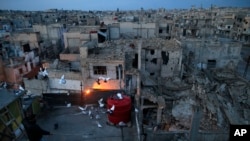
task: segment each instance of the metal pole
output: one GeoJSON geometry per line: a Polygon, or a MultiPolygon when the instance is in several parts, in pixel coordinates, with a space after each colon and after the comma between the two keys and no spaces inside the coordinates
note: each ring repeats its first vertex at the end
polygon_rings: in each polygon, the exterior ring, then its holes
{"type": "Polygon", "coordinates": [[[84,95],[82,91],[82,81],[80,82],[81,92],[81,104],[83,104],[83,97],[84,95]]]}
{"type": "Polygon", "coordinates": [[[135,97],[136,101],[136,105],[138,106],[136,106],[139,110],[138,114],[136,114],[136,120],[137,128],[138,140],[141,141],[142,139],[141,135],[142,131],[141,131],[142,129],[141,124],[142,126],[142,121],[141,123],[142,118],[142,114],[140,101],[141,97],[141,52],[142,44],[142,40],[140,40],[138,44],[138,69],[137,84],[137,93],[135,97]]]}
{"type": "Polygon", "coordinates": [[[119,86],[121,90],[121,75],[122,65],[119,64],[118,67],[118,72],[119,82],[119,86]]]}

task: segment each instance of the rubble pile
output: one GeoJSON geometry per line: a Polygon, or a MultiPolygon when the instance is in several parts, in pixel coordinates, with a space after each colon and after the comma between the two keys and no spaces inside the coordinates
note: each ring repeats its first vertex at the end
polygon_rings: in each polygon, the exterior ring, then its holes
{"type": "MultiPolygon", "coordinates": [[[[250,120],[250,83],[244,79],[239,77],[233,71],[229,70],[219,69],[221,70],[213,70],[210,72],[205,73],[201,71],[192,76],[192,75],[184,80],[182,80],[175,78],[163,78],[165,85],[162,89],[162,96],[166,102],[166,107],[171,110],[164,109],[162,113],[162,121],[160,125],[158,125],[158,129],[169,131],[173,131],[190,130],[192,127],[192,119],[194,115],[194,112],[197,108],[201,110],[202,115],[199,121],[194,122],[200,122],[199,129],[205,131],[229,131],[229,124],[249,124],[250,120]]],[[[151,117],[155,117],[156,113],[156,108],[155,111],[151,113],[151,117]]],[[[148,97],[152,100],[157,103],[157,99],[148,97]]],[[[149,89],[148,92],[153,93],[153,89],[149,89]]]]}

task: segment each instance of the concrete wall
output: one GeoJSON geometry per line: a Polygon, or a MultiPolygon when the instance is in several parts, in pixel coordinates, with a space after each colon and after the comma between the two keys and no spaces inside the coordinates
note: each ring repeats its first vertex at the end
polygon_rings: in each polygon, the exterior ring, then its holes
{"type": "Polygon", "coordinates": [[[45,25],[33,25],[33,31],[35,32],[39,32],[41,36],[41,38],[46,39],[48,39],[48,33],[47,26],[45,25]]]}
{"type": "Polygon", "coordinates": [[[116,73],[116,66],[119,66],[117,65],[122,64],[122,62],[118,63],[112,62],[99,61],[97,62],[88,62],[89,76],[91,78],[96,78],[96,79],[100,77],[100,76],[107,77],[112,78],[110,79],[115,79],[117,78],[116,73]],[[100,75],[95,75],[93,71],[93,66],[106,66],[107,71],[107,75],[106,76],[100,75]]]}
{"type": "Polygon", "coordinates": [[[147,46],[142,49],[142,61],[141,59],[142,65],[142,71],[149,73],[148,75],[155,78],[160,77],[171,77],[175,75],[178,75],[181,69],[182,55],[182,50],[178,44],[175,41],[171,40],[167,40],[159,39],[155,41],[144,42],[144,46],[147,46]],[[166,56],[168,56],[167,62],[164,62],[165,58],[163,58],[162,53],[164,53],[164,51],[166,56]]]}
{"type": "Polygon", "coordinates": [[[40,95],[44,92],[46,92],[48,88],[48,82],[45,80],[33,79],[29,79],[29,80],[26,78],[23,79],[25,85],[25,89],[31,92],[31,94],[40,95]]]}
{"type": "Polygon", "coordinates": [[[40,39],[40,34],[37,32],[33,32],[31,33],[15,33],[13,36],[13,41],[22,42],[38,42],[40,39]]]}
{"type": "Polygon", "coordinates": [[[65,48],[70,47],[79,47],[85,43],[87,41],[97,39],[97,33],[90,33],[92,34],[88,33],[72,32],[68,32],[70,33],[63,33],[64,38],[64,42],[65,48]]]}
{"type": "Polygon", "coordinates": [[[118,39],[120,38],[120,28],[118,27],[112,26],[108,29],[110,30],[109,32],[110,36],[109,34],[111,40],[118,39]]]}
{"type": "Polygon", "coordinates": [[[49,85],[50,89],[61,90],[80,90],[80,83],[82,80],[82,78],[81,73],[73,72],[69,72],[53,70],[48,70],[49,74],[49,85]],[[66,84],[59,84],[59,80],[60,80],[62,75],[64,75],[66,80],[66,84]]]}
{"type": "MultiPolygon", "coordinates": [[[[81,81],[82,80],[77,80],[67,79],[66,77],[66,84],[59,84],[59,82],[60,78],[51,78],[50,77],[49,82],[50,89],[55,89],[60,91],[61,90],[71,90],[80,91],[81,89],[80,85],[81,81]]],[[[83,87],[84,89],[84,86],[83,87]]]]}
{"type": "Polygon", "coordinates": [[[178,75],[178,73],[179,73],[181,69],[181,64],[180,66],[182,58],[182,54],[181,50],[177,50],[175,51],[167,51],[169,54],[169,60],[167,64],[162,64],[161,73],[161,77],[170,77],[174,75],[178,75]]]}
{"type": "Polygon", "coordinates": [[[52,24],[50,25],[33,25],[33,31],[35,32],[39,32],[42,39],[46,39],[44,40],[50,39],[54,39],[59,40],[60,38],[60,28],[63,26],[59,24],[52,24]]]}
{"type": "Polygon", "coordinates": [[[74,61],[79,61],[80,59],[80,55],[78,54],[65,54],[61,53],[60,56],[60,60],[74,61]]]}
{"type": "Polygon", "coordinates": [[[185,48],[184,46],[185,53],[186,55],[190,51],[194,52],[195,58],[195,62],[192,63],[197,64],[200,62],[207,64],[208,60],[216,60],[216,66],[217,68],[221,68],[225,67],[229,65],[229,63],[234,63],[232,64],[235,68],[241,58],[240,52],[242,47],[242,44],[238,42],[226,42],[206,43],[205,44],[200,41],[192,41],[194,42],[189,41],[190,42],[187,42],[185,48]]]}
{"type": "Polygon", "coordinates": [[[22,80],[22,76],[26,74],[27,72],[28,74],[28,67],[23,64],[22,64],[20,65],[19,65],[15,67],[5,67],[4,69],[6,80],[7,82],[12,83],[21,83],[23,79],[22,80]]]}
{"type": "Polygon", "coordinates": [[[119,90],[121,85],[121,89],[125,88],[124,87],[124,83],[123,80],[119,81],[119,80],[112,79],[106,82],[106,83],[101,80],[100,83],[100,85],[99,85],[96,83],[97,79],[87,79],[86,83],[84,85],[84,90],[91,89],[95,89],[110,90],[119,90]]]}
{"type": "Polygon", "coordinates": [[[130,33],[134,35],[135,36],[142,36],[144,38],[156,37],[156,23],[140,23],[142,24],[127,22],[121,22],[120,25],[120,33],[123,34],[130,33]]]}

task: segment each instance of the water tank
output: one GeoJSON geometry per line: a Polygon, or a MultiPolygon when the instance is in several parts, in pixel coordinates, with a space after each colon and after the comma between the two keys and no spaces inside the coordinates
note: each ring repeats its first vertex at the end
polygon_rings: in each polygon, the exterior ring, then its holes
{"type": "Polygon", "coordinates": [[[114,110],[113,113],[108,115],[108,119],[111,123],[116,124],[118,124],[120,122],[128,123],[130,121],[131,117],[131,98],[129,96],[123,95],[121,96],[124,98],[120,99],[119,98],[114,96],[109,98],[108,97],[107,104],[107,108],[110,109],[114,104],[115,108],[114,110]]]}

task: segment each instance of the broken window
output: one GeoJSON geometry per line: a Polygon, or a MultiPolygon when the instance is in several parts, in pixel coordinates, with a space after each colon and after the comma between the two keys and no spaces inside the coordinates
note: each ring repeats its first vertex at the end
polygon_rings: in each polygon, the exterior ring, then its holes
{"type": "Polygon", "coordinates": [[[98,33],[98,43],[101,43],[106,42],[104,41],[106,40],[105,33],[100,33],[102,32],[98,33]]]}
{"type": "Polygon", "coordinates": [[[159,33],[162,33],[164,31],[161,29],[159,29],[159,33]]]}
{"type": "Polygon", "coordinates": [[[208,60],[207,63],[207,68],[215,68],[216,66],[216,60],[208,60]]]}
{"type": "Polygon", "coordinates": [[[94,75],[107,75],[107,70],[106,66],[93,66],[93,69],[94,75]]]}
{"type": "Polygon", "coordinates": [[[183,36],[186,36],[186,29],[183,29],[183,36]]]}
{"type": "Polygon", "coordinates": [[[124,78],[123,77],[122,73],[123,75],[122,65],[120,65],[118,66],[116,66],[116,79],[119,79],[119,69],[120,71],[120,76],[121,78],[120,79],[124,78]],[[119,68],[120,67],[120,70],[119,68]]]}
{"type": "Polygon", "coordinates": [[[167,24],[166,31],[168,34],[169,32],[169,26],[167,24]]]}
{"type": "Polygon", "coordinates": [[[151,63],[157,64],[157,58],[153,58],[151,61],[151,63]]]}
{"type": "Polygon", "coordinates": [[[169,53],[167,51],[167,53],[164,51],[162,51],[161,54],[163,62],[163,64],[167,65],[169,60],[169,53]]]}
{"type": "Polygon", "coordinates": [[[23,51],[26,52],[30,52],[31,51],[30,48],[29,44],[24,44],[23,47],[23,51]]]}
{"type": "Polygon", "coordinates": [[[135,54],[135,58],[133,59],[133,63],[132,64],[133,68],[138,68],[138,54],[135,54]]]}
{"type": "Polygon", "coordinates": [[[156,52],[154,50],[150,50],[151,55],[152,55],[156,52]]]}

